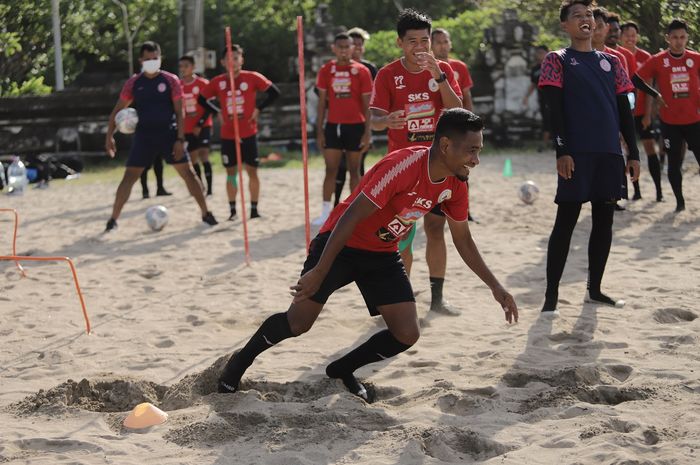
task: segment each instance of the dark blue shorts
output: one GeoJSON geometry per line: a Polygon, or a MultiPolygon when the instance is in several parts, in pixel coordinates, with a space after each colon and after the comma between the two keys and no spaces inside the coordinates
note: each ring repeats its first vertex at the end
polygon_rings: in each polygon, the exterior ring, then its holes
{"type": "Polygon", "coordinates": [[[137,167],[148,168],[152,165],[155,158],[159,155],[169,164],[173,164],[188,163],[190,159],[186,149],[183,157],[179,160],[175,161],[173,157],[173,147],[177,137],[177,132],[170,130],[165,131],[141,130],[137,130],[134,135],[130,153],[126,163],[126,167],[137,167]]]}
{"type": "Polygon", "coordinates": [[[580,154],[572,154],[574,161],[574,167],[573,178],[566,180],[558,175],[558,185],[555,203],[568,202],[575,202],[579,203],[603,201],[615,201],[626,197],[625,178],[625,163],[622,155],[606,153],[584,153],[580,154]]]}

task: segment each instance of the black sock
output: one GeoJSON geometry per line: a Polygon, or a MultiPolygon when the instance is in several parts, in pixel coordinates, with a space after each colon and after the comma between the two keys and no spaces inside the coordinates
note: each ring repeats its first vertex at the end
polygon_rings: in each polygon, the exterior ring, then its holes
{"type": "Polygon", "coordinates": [[[677,204],[677,210],[684,208],[685,204],[682,189],[682,174],[681,170],[682,162],[682,153],[680,147],[673,147],[673,149],[668,152],[668,179],[671,185],[677,204]]]}
{"type": "Polygon", "coordinates": [[[204,175],[206,180],[207,186],[207,194],[210,195],[212,194],[212,167],[210,162],[209,161],[205,161],[202,163],[203,167],[204,175]]]}
{"type": "Polygon", "coordinates": [[[609,254],[612,241],[612,229],[614,214],[614,204],[603,202],[592,202],[592,227],[588,247],[589,273],[587,287],[591,296],[601,294],[601,284],[603,275],[609,254]]]}
{"type": "Polygon", "coordinates": [[[141,174],[140,179],[142,190],[143,195],[145,196],[150,193],[149,192],[147,180],[148,178],[148,168],[145,168],[141,174]]]}
{"type": "Polygon", "coordinates": [[[231,216],[235,216],[236,214],[236,202],[234,201],[230,201],[229,204],[231,216]]]}
{"type": "Polygon", "coordinates": [[[155,160],[154,159],[153,170],[156,178],[157,186],[157,191],[160,192],[164,191],[163,176],[163,160],[161,156],[157,156],[155,160]]]}
{"type": "Polygon", "coordinates": [[[346,180],[346,174],[347,168],[345,155],[342,155],[341,158],[336,177],[335,191],[334,206],[337,206],[341,199],[342,193],[346,180]]]}
{"type": "Polygon", "coordinates": [[[656,191],[657,200],[661,200],[662,196],[661,179],[661,166],[659,161],[659,157],[655,155],[648,155],[647,159],[648,161],[648,168],[651,176],[655,185],[656,191]]]}
{"type": "Polygon", "coordinates": [[[199,163],[193,163],[193,167],[196,175],[199,179],[201,182],[202,180],[201,173],[201,169],[199,163]]]}
{"type": "Polygon", "coordinates": [[[252,200],[251,202],[251,218],[255,218],[260,217],[260,216],[257,209],[258,203],[257,201],[253,202],[252,200]]]}
{"type": "Polygon", "coordinates": [[[578,219],[581,207],[581,203],[561,202],[558,207],[555,223],[548,243],[546,272],[547,278],[547,285],[545,295],[546,305],[553,303],[555,309],[558,296],[558,287],[562,276],[569,250],[571,238],[578,219]]]}
{"type": "Polygon", "coordinates": [[[353,372],[359,368],[368,364],[376,362],[395,356],[411,347],[398,341],[388,330],[384,330],[375,334],[364,343],[353,350],[341,358],[329,364],[326,369],[326,373],[329,377],[343,379],[352,377],[353,372]]]}
{"type": "Polygon", "coordinates": [[[219,379],[219,392],[233,392],[238,389],[241,377],[257,356],[274,345],[286,339],[294,336],[289,325],[286,312],[272,315],[264,322],[244,347],[230,358],[222,374],[219,379]]]}
{"type": "Polygon", "coordinates": [[[440,303],[443,299],[443,290],[444,278],[430,277],[429,279],[430,283],[431,297],[431,305],[440,303]]]}
{"type": "Polygon", "coordinates": [[[635,198],[641,198],[641,195],[639,181],[633,181],[634,195],[635,198]]]}

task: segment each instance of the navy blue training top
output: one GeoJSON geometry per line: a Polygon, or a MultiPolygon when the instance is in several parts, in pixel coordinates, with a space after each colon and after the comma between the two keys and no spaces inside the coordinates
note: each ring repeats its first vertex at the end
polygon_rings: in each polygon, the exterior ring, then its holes
{"type": "Polygon", "coordinates": [[[620,139],[620,125],[617,101],[617,95],[625,95],[634,89],[629,77],[617,57],[600,51],[582,52],[570,48],[549,52],[542,64],[539,82],[539,87],[552,86],[561,88],[563,92],[566,145],[571,153],[603,153],[622,154],[620,139]]]}
{"type": "Polygon", "coordinates": [[[165,71],[161,71],[153,78],[146,77],[143,73],[135,74],[125,84],[120,95],[120,99],[131,101],[131,106],[136,109],[139,119],[136,130],[165,130],[175,128],[176,120],[173,102],[182,99],[183,93],[178,76],[165,71]]]}

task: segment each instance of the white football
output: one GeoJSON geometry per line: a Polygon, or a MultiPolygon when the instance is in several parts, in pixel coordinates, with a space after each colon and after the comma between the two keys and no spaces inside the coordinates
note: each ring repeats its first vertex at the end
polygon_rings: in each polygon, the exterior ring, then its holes
{"type": "Polygon", "coordinates": [[[535,202],[539,195],[539,189],[533,181],[529,180],[522,184],[519,189],[518,194],[520,200],[527,204],[531,204],[535,202]]]}
{"type": "Polygon", "coordinates": [[[136,127],[138,123],[138,116],[137,111],[133,108],[129,107],[121,110],[116,114],[115,119],[115,124],[118,131],[124,134],[131,134],[135,132],[136,127]]]}
{"type": "Polygon", "coordinates": [[[149,207],[146,212],[146,220],[149,227],[154,231],[160,231],[167,225],[168,221],[168,212],[166,207],[160,205],[149,207]]]}

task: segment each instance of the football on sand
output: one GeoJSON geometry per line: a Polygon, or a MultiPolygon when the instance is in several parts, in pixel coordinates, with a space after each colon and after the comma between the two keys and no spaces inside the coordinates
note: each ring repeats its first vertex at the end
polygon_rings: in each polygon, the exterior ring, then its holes
{"type": "Polygon", "coordinates": [[[121,110],[116,114],[115,119],[115,124],[118,131],[124,134],[130,134],[134,133],[138,122],[138,116],[137,111],[133,108],[128,107],[121,110]]]}
{"type": "Polygon", "coordinates": [[[518,193],[519,198],[526,204],[533,204],[538,197],[539,193],[539,189],[533,181],[529,180],[520,186],[518,193]]]}
{"type": "Polygon", "coordinates": [[[148,226],[154,231],[160,231],[167,225],[168,221],[168,212],[166,207],[158,205],[160,206],[152,206],[147,209],[146,214],[146,218],[148,226]]]}

